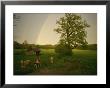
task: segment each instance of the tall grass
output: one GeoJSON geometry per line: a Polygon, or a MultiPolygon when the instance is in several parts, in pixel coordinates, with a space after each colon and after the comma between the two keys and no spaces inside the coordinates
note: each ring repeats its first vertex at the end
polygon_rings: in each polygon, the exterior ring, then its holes
{"type": "Polygon", "coordinates": [[[15,48],[14,53],[14,74],[17,75],[96,75],[97,73],[97,51],[95,50],[76,50],[78,49],[73,50],[73,54],[70,58],[70,56],[60,56],[60,57],[55,53],[54,49],[41,49],[40,60],[41,58],[41,65],[39,69],[35,69],[34,64],[35,58],[36,58],[35,54],[30,55],[26,55],[25,52],[27,51],[20,49],[22,50],[18,49],[20,50],[17,49],[17,51],[15,48]],[[25,69],[21,69],[20,61],[22,60],[30,60],[32,63],[28,65],[25,69]],[[54,62],[52,65],[50,62],[50,58],[52,57],[54,58],[54,62]]]}

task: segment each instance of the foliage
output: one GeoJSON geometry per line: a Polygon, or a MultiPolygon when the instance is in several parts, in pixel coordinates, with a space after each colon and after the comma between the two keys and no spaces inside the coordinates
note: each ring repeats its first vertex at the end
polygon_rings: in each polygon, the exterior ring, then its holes
{"type": "Polygon", "coordinates": [[[88,46],[88,50],[97,50],[97,44],[91,44],[89,45],[88,46]]]}
{"type": "Polygon", "coordinates": [[[39,48],[44,49],[54,49],[56,47],[53,45],[39,45],[39,48]]]}
{"type": "Polygon", "coordinates": [[[86,39],[87,35],[86,28],[91,26],[87,24],[86,20],[83,20],[81,16],[71,13],[65,13],[65,16],[60,18],[56,23],[58,24],[58,28],[54,29],[57,33],[61,34],[59,43],[62,43],[66,45],[70,48],[75,48],[80,45],[85,45],[83,46],[87,45],[87,43],[86,39]]]}
{"type": "Polygon", "coordinates": [[[25,41],[22,43],[24,49],[27,49],[29,47],[28,44],[27,40],[23,40],[25,41]]]}
{"type": "Polygon", "coordinates": [[[14,49],[21,49],[23,47],[22,44],[21,44],[16,41],[14,41],[14,49]]]}
{"type": "Polygon", "coordinates": [[[97,44],[88,44],[88,45],[84,47],[85,46],[80,46],[76,47],[76,49],[87,50],[97,50],[97,44]]]}
{"type": "Polygon", "coordinates": [[[32,51],[33,49],[31,45],[28,45],[27,50],[28,51],[32,51]]]}
{"type": "Polygon", "coordinates": [[[72,49],[71,49],[66,45],[62,44],[58,44],[57,46],[56,44],[55,51],[55,52],[61,56],[62,55],[69,55],[67,56],[72,55],[72,49]]]}

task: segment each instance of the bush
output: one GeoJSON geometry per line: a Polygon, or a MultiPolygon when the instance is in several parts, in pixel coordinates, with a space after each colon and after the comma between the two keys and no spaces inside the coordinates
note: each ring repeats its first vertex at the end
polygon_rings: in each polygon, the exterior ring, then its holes
{"type": "Polygon", "coordinates": [[[91,44],[89,45],[88,46],[88,50],[97,50],[97,44],[91,44]]]}
{"type": "Polygon", "coordinates": [[[26,50],[20,49],[14,49],[14,55],[25,55],[26,50]]]}
{"type": "Polygon", "coordinates": [[[27,50],[28,51],[32,51],[33,49],[31,48],[33,47],[28,45],[27,50]]]}
{"type": "Polygon", "coordinates": [[[55,51],[57,54],[64,55],[70,55],[68,56],[72,55],[72,49],[68,47],[67,46],[62,44],[59,44],[55,46],[55,51]]]}
{"type": "Polygon", "coordinates": [[[22,44],[21,44],[16,41],[14,41],[14,49],[21,49],[22,48],[22,44]]]}

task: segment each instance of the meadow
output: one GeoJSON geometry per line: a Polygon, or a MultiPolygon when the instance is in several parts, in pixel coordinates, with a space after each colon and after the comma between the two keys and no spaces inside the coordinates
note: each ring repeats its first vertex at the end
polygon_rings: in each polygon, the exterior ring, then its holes
{"type": "Polygon", "coordinates": [[[36,57],[34,53],[32,51],[31,54],[26,54],[25,52],[27,51],[24,49],[14,49],[14,61],[13,65],[14,69],[14,75],[97,75],[97,50],[83,50],[73,49],[73,54],[70,58],[70,56],[66,56],[64,55],[60,56],[54,52],[54,49],[41,49],[40,60],[41,60],[41,64],[40,68],[36,69],[34,65],[35,59],[36,57]],[[25,68],[21,68],[21,61],[24,60],[29,60],[32,62],[28,64],[25,68]],[[53,57],[54,63],[50,63],[50,58],[53,57]]]}

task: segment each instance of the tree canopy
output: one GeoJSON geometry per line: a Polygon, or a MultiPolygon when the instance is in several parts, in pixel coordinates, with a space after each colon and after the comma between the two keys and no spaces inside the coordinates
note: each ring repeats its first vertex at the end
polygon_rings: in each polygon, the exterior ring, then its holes
{"type": "Polygon", "coordinates": [[[83,19],[82,18],[82,17],[76,14],[72,13],[65,13],[65,16],[60,18],[61,19],[57,20],[56,24],[59,26],[55,29],[53,30],[55,31],[61,35],[60,38],[60,39],[59,43],[62,44],[63,44],[69,47],[70,48],[74,48],[78,46],[78,45],[82,45],[84,46],[88,44],[86,40],[87,34],[86,28],[91,26],[87,23],[87,21],[83,19]]]}

